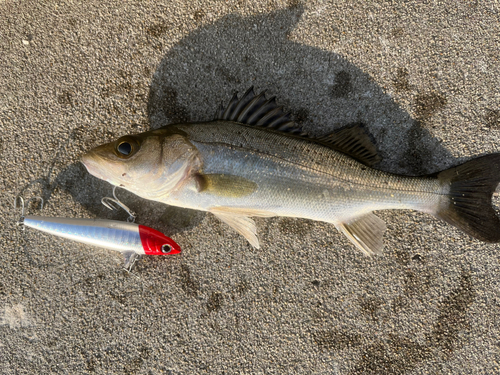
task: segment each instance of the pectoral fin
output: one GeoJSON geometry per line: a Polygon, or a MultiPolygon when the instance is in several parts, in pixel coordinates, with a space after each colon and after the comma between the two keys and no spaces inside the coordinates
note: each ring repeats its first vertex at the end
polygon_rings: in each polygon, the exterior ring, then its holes
{"type": "Polygon", "coordinates": [[[372,213],[367,214],[362,216],[351,221],[337,225],[338,230],[347,236],[351,242],[355,244],[365,255],[370,256],[381,253],[383,246],[383,235],[386,229],[386,226],[384,221],[372,213]]]}
{"type": "Polygon", "coordinates": [[[256,234],[256,229],[255,222],[248,216],[270,217],[275,215],[271,212],[259,210],[250,210],[238,208],[220,207],[212,207],[209,211],[232,228],[245,237],[254,248],[258,249],[260,248],[259,241],[256,234]]]}
{"type": "Polygon", "coordinates": [[[246,196],[252,193],[257,189],[257,185],[255,182],[239,176],[220,174],[200,174],[197,176],[198,188],[198,192],[207,192],[214,195],[220,196],[237,198],[246,196]]]}

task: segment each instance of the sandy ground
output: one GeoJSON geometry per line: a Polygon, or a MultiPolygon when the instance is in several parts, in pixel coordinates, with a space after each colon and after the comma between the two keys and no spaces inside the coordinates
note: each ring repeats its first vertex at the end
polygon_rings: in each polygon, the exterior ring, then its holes
{"type": "Polygon", "coordinates": [[[329,224],[296,219],[276,218],[257,220],[262,249],[255,252],[244,239],[209,215],[148,202],[121,191],[120,197],[138,213],[138,221],[169,234],[184,248],[182,256],[143,259],[132,275],[122,271],[119,253],[78,244],[29,230],[17,231],[12,206],[15,194],[44,196],[48,205],[42,213],[31,205],[31,213],[52,216],[125,219],[126,214],[110,212],[100,205],[101,197],[112,194],[110,185],[88,175],[78,158],[84,151],[125,134],[140,132],[176,121],[210,120],[219,104],[251,86],[275,96],[310,134],[322,135],[349,123],[363,122],[376,140],[383,159],[380,169],[405,174],[423,174],[438,171],[478,155],[500,151],[500,5],[498,1],[253,1],[46,1],[0,1],[0,218],[0,374],[487,374],[500,373],[499,245],[482,243],[429,216],[407,211],[378,213],[388,223],[383,257],[365,258],[329,224]]]}

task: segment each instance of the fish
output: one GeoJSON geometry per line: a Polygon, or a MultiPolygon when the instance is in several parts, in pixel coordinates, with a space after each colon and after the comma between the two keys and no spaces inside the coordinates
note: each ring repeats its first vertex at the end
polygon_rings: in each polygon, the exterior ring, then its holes
{"type": "Polygon", "coordinates": [[[386,223],[373,213],[380,210],[409,209],[430,214],[451,224],[473,237],[486,242],[500,242],[500,221],[492,205],[492,196],[500,181],[500,152],[484,155],[435,174],[415,177],[393,174],[374,168],[381,160],[375,144],[363,125],[359,124],[350,125],[320,137],[311,137],[298,127],[276,102],[275,97],[267,99],[264,92],[256,95],[252,86],[240,99],[235,93],[226,107],[220,105],[213,121],[170,124],[160,128],[137,134],[127,135],[88,151],[81,160],[90,174],[116,186],[120,186],[143,198],[175,206],[210,212],[245,237],[253,247],[260,248],[255,222],[252,217],[283,217],[302,218],[331,223],[366,255],[381,254],[386,223]]]}
{"type": "Polygon", "coordinates": [[[78,242],[121,252],[124,257],[124,268],[131,269],[137,259],[143,255],[170,255],[179,254],[181,250],[180,246],[173,240],[162,233],[152,228],[138,224],[113,220],[38,216],[32,215],[23,216],[19,224],[44,232],[78,242]]]}

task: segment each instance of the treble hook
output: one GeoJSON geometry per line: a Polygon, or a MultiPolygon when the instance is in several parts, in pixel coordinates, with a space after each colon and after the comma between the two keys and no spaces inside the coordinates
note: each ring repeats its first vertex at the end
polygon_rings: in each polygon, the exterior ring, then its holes
{"type": "MultiPolygon", "coordinates": [[[[18,200],[20,200],[21,204],[20,203],[21,211],[21,215],[19,219],[16,223],[18,225],[23,225],[24,220],[25,216],[25,203],[23,197],[19,196],[16,196],[14,202],[14,210],[16,210],[18,206],[18,200]]],[[[33,197],[28,200],[26,205],[29,205],[30,202],[34,200],[39,199],[41,203],[40,204],[40,208],[42,211],[44,204],[44,200],[43,198],[39,196],[34,196],[36,197],[33,197]]]]}
{"type": "Polygon", "coordinates": [[[142,260],[142,255],[140,255],[134,252],[125,252],[123,253],[125,261],[123,269],[130,274],[136,277],[139,277],[132,272],[132,271],[136,264],[141,258],[142,260]]]}
{"type": "Polygon", "coordinates": [[[116,188],[119,186],[114,186],[113,189],[113,197],[115,198],[108,197],[104,197],[101,199],[101,203],[106,207],[111,210],[114,210],[118,208],[112,205],[112,203],[116,204],[119,207],[125,210],[129,215],[128,219],[127,217],[127,222],[131,222],[131,223],[135,222],[136,214],[127,206],[118,199],[116,195],[116,188]]]}

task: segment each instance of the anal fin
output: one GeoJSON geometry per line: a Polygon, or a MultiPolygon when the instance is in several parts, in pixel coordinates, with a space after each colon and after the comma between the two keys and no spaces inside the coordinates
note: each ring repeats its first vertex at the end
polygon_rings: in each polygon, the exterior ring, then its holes
{"type": "Polygon", "coordinates": [[[380,254],[383,248],[383,235],[386,229],[386,225],[384,221],[372,213],[369,213],[345,223],[337,224],[337,229],[349,238],[349,240],[367,256],[371,256],[375,254],[380,254]]]}

